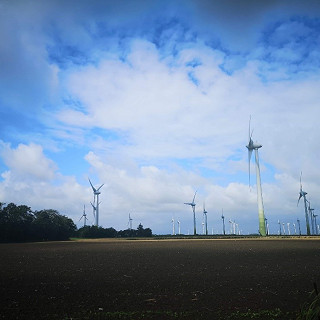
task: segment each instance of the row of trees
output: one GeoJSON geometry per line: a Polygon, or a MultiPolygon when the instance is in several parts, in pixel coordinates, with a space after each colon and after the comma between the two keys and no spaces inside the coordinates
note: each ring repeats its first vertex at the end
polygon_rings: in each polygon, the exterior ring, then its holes
{"type": "Polygon", "coordinates": [[[113,228],[105,228],[93,226],[86,226],[81,228],[76,232],[76,236],[80,238],[105,238],[128,237],[151,237],[152,235],[152,230],[149,228],[143,228],[142,224],[139,224],[138,228],[136,229],[130,229],[117,231],[113,228]]]}
{"type": "Polygon", "coordinates": [[[90,238],[104,238],[127,237],[152,237],[152,230],[148,228],[145,229],[140,223],[136,230],[130,229],[117,231],[113,228],[105,228],[93,226],[87,226],[83,227],[78,230],[73,221],[69,218],[52,209],[36,211],[33,212],[30,207],[23,205],[17,205],[13,203],[9,203],[6,207],[4,203],[0,203],[0,242],[12,242],[35,241],[67,240],[71,237],[90,238]]]}
{"type": "Polygon", "coordinates": [[[76,226],[72,220],[65,216],[60,215],[58,211],[52,209],[36,211],[33,212],[30,207],[23,205],[18,206],[13,203],[9,203],[6,207],[3,203],[0,203],[0,241],[5,242],[37,241],[60,240],[67,240],[76,230],[76,226]]]}

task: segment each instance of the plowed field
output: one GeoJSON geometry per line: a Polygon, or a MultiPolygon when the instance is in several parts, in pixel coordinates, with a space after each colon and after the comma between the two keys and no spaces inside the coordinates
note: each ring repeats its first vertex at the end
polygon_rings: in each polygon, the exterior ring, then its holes
{"type": "Polygon", "coordinates": [[[320,240],[267,239],[269,240],[159,240],[155,241],[127,240],[82,241],[16,244],[0,244],[0,319],[6,319],[250,319],[290,319],[308,297],[313,288],[313,282],[320,284],[320,240]]]}

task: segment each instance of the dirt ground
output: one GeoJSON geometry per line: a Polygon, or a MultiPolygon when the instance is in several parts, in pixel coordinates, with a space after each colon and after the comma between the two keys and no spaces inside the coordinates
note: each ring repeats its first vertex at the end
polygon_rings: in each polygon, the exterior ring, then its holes
{"type": "Polygon", "coordinates": [[[161,240],[153,241],[131,240],[81,241],[16,244],[0,244],[0,319],[175,319],[178,319],[230,319],[238,314],[242,320],[249,309],[262,314],[266,309],[265,318],[271,318],[271,312],[277,312],[290,317],[308,297],[313,288],[313,281],[320,287],[320,239],[270,240],[161,240]]]}

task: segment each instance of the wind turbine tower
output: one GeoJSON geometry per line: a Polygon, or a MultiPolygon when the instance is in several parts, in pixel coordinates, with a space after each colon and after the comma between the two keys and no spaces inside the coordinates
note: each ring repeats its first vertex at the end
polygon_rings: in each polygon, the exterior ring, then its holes
{"type": "Polygon", "coordinates": [[[225,218],[223,214],[223,208],[222,211],[222,216],[221,216],[223,223],[223,233],[225,236],[225,221],[224,220],[225,218]]]}
{"type": "Polygon", "coordinates": [[[88,179],[93,191],[94,195],[94,204],[91,205],[93,206],[95,213],[95,226],[97,226],[98,228],[99,222],[99,203],[100,205],[99,199],[99,195],[102,193],[99,191],[104,184],[103,184],[98,188],[96,189],[92,184],[90,180],[91,179],[88,179]]]}
{"type": "Polygon", "coordinates": [[[193,199],[191,203],[185,203],[183,204],[190,205],[192,207],[193,215],[194,231],[194,235],[196,235],[196,224],[195,211],[195,207],[196,205],[194,201],[195,201],[195,199],[197,191],[196,191],[194,195],[193,199]]]}
{"type": "Polygon", "coordinates": [[[208,231],[207,218],[207,212],[205,208],[205,204],[204,202],[203,211],[204,218],[205,222],[204,220],[205,224],[205,235],[208,235],[208,231]]]}
{"type": "Polygon", "coordinates": [[[318,215],[314,214],[315,229],[316,235],[318,235],[318,227],[316,219],[318,215]]]}
{"type": "Polygon", "coordinates": [[[300,189],[298,201],[297,206],[298,206],[300,200],[303,196],[304,201],[305,211],[306,227],[307,231],[307,235],[310,235],[310,228],[308,214],[307,204],[307,200],[306,198],[307,192],[303,191],[302,187],[301,176],[302,178],[302,173],[301,171],[300,180],[300,189]]]}
{"type": "Polygon", "coordinates": [[[250,124],[251,118],[250,116],[249,127],[249,142],[247,146],[248,152],[249,175],[249,187],[250,185],[250,163],[252,152],[255,151],[255,160],[256,174],[257,196],[258,207],[259,223],[259,232],[261,236],[266,236],[266,230],[265,219],[263,203],[262,193],[261,180],[260,173],[259,158],[258,149],[262,147],[262,145],[257,143],[254,143],[252,139],[252,132],[250,132],[250,124]]]}

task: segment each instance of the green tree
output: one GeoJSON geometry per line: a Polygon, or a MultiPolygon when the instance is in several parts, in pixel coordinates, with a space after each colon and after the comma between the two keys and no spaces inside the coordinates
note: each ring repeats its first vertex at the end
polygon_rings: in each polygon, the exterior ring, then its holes
{"type": "Polygon", "coordinates": [[[117,232],[114,228],[106,228],[94,226],[86,226],[81,228],[80,228],[77,233],[80,238],[112,238],[117,237],[118,233],[117,232]]]}
{"type": "Polygon", "coordinates": [[[30,207],[23,205],[18,206],[13,203],[9,203],[5,208],[1,202],[0,211],[0,239],[5,242],[12,241],[21,241],[32,240],[33,236],[32,224],[34,220],[34,216],[32,212],[30,207]]]}
{"type": "Polygon", "coordinates": [[[152,235],[152,230],[149,228],[144,229],[142,224],[140,223],[137,229],[137,237],[151,237],[152,235]]]}
{"type": "Polygon", "coordinates": [[[41,240],[66,240],[70,238],[76,229],[76,226],[73,221],[65,216],[60,215],[58,211],[51,209],[43,210],[34,212],[35,219],[33,224],[35,228],[36,237],[41,240]]]}

